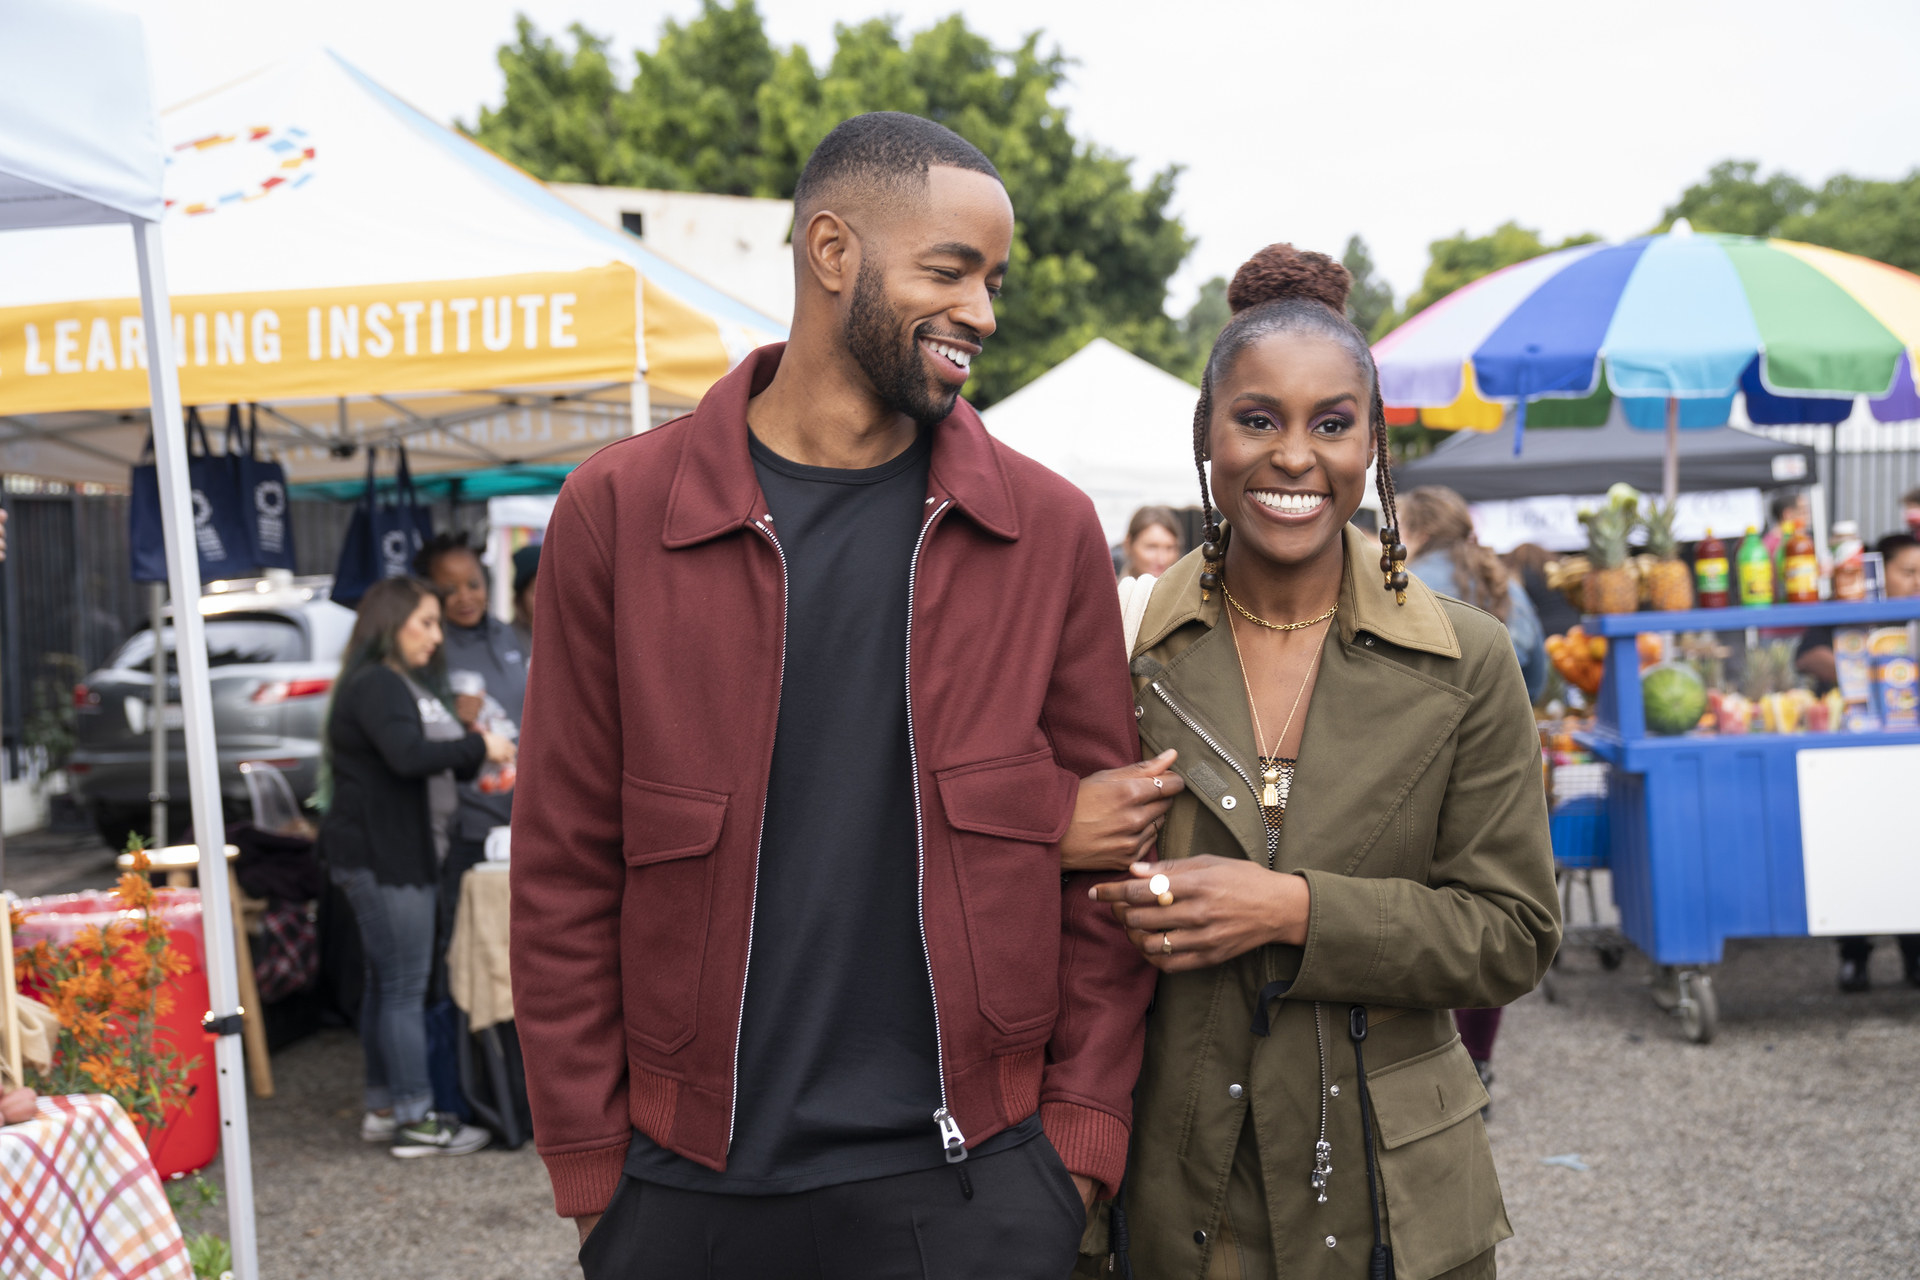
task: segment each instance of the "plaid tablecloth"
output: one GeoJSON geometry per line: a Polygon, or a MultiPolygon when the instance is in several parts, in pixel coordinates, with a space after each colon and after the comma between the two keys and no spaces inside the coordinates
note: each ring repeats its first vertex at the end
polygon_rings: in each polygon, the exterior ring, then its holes
{"type": "Polygon", "coordinates": [[[184,1242],[146,1149],[129,1118],[116,1101],[102,1094],[40,1098],[38,1116],[20,1124],[0,1127],[0,1277],[19,1280],[193,1280],[184,1242]]]}

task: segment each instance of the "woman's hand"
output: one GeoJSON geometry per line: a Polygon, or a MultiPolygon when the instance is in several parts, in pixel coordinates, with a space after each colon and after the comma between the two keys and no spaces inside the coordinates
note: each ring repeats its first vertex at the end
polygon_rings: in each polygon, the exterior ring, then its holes
{"type": "Polygon", "coordinates": [[[36,1095],[33,1090],[25,1087],[11,1088],[0,1086],[0,1124],[17,1124],[33,1118],[37,1111],[36,1095]]]}
{"type": "Polygon", "coordinates": [[[1059,843],[1062,871],[1120,870],[1145,855],[1155,841],[1173,797],[1185,788],[1182,779],[1170,769],[1178,753],[1170,749],[1147,761],[1095,773],[1081,780],[1069,829],[1059,843]]]}
{"type": "Polygon", "coordinates": [[[1179,972],[1215,966],[1268,943],[1305,944],[1310,894],[1306,878],[1290,873],[1275,873],[1244,859],[1205,855],[1181,860],[1131,864],[1131,879],[1096,885],[1089,893],[1096,901],[1108,902],[1133,943],[1150,963],[1164,972],[1179,972]],[[1171,905],[1162,905],[1150,882],[1158,875],[1166,876],[1171,905]]]}
{"type": "Polygon", "coordinates": [[[495,733],[482,731],[482,736],[486,744],[486,758],[490,763],[505,764],[515,761],[517,749],[513,742],[495,733]]]}

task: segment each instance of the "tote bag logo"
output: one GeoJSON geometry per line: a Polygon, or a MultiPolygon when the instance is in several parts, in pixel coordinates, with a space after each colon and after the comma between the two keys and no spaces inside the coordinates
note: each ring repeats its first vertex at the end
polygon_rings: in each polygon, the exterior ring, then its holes
{"type": "Polygon", "coordinates": [[[219,534],[213,523],[213,504],[202,490],[195,488],[192,492],[195,523],[195,533],[199,554],[208,561],[223,561],[227,558],[225,549],[219,534]]]}
{"type": "Polygon", "coordinates": [[[263,555],[278,555],[284,551],[286,544],[286,526],[285,521],[287,502],[284,484],[275,478],[255,484],[254,495],[258,549],[263,555]]]}
{"type": "Polygon", "coordinates": [[[406,529],[391,529],[381,539],[381,551],[387,577],[401,576],[409,572],[409,565],[412,549],[412,539],[406,529]]]}

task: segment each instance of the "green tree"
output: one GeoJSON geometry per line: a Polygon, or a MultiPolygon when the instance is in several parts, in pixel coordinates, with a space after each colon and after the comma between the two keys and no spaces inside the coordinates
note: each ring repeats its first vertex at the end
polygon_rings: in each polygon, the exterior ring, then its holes
{"type": "Polygon", "coordinates": [[[1353,278],[1347,308],[1349,317],[1362,333],[1371,333],[1380,320],[1393,307],[1393,292],[1390,284],[1378,276],[1367,245],[1361,236],[1355,234],[1350,237],[1341,260],[1353,278]]]}
{"type": "Polygon", "coordinates": [[[1225,277],[1215,276],[1202,284],[1196,300],[1176,325],[1177,356],[1163,366],[1198,385],[1204,375],[1206,364],[1218,335],[1232,316],[1227,299],[1228,282],[1225,277]]]}
{"type": "Polygon", "coordinates": [[[1920,169],[1902,179],[1891,181],[1863,180],[1840,174],[1829,180],[1816,196],[1813,210],[1783,219],[1778,232],[1783,238],[1813,243],[1872,258],[1920,274],[1920,169]]]}
{"type": "Polygon", "coordinates": [[[1725,160],[1714,166],[1703,180],[1688,187],[1674,205],[1667,207],[1656,230],[1665,232],[1679,217],[1686,217],[1694,230],[1769,237],[1777,233],[1786,219],[1812,211],[1816,194],[1793,176],[1779,171],[1765,178],[1759,177],[1759,162],[1748,160],[1725,160]]]}
{"type": "Polygon", "coordinates": [[[874,110],[902,110],[942,122],[981,148],[1001,171],[1018,217],[1011,269],[999,312],[1000,328],[968,392],[983,407],[1004,396],[1100,335],[1179,373],[1191,359],[1181,329],[1165,315],[1166,284],[1193,246],[1169,208],[1179,170],[1168,167],[1136,185],[1128,159],[1076,138],[1058,98],[1070,62],[1035,31],[1013,49],[998,49],[956,15],[905,38],[891,17],[836,26],[833,57],[819,70],[801,45],[779,50],[768,42],[754,0],[703,0],[702,13],[684,25],[668,23],[654,52],[640,54],[630,87],[604,79],[606,41],[576,27],[570,56],[521,20],[516,41],[500,50],[507,99],[470,130],[478,140],[541,177],[789,198],[807,156],[831,128],[848,116],[874,110]]]}

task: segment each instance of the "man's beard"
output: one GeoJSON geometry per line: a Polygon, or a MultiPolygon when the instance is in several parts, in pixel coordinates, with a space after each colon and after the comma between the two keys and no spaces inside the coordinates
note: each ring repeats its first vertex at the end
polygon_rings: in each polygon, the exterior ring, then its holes
{"type": "Polygon", "coordinates": [[[949,417],[959,393],[935,382],[928,372],[920,347],[921,334],[932,335],[932,325],[926,324],[905,340],[898,339],[899,319],[887,302],[879,269],[870,262],[863,262],[858,274],[845,327],[848,348],[886,407],[909,417],[921,428],[930,427],[949,417]]]}

